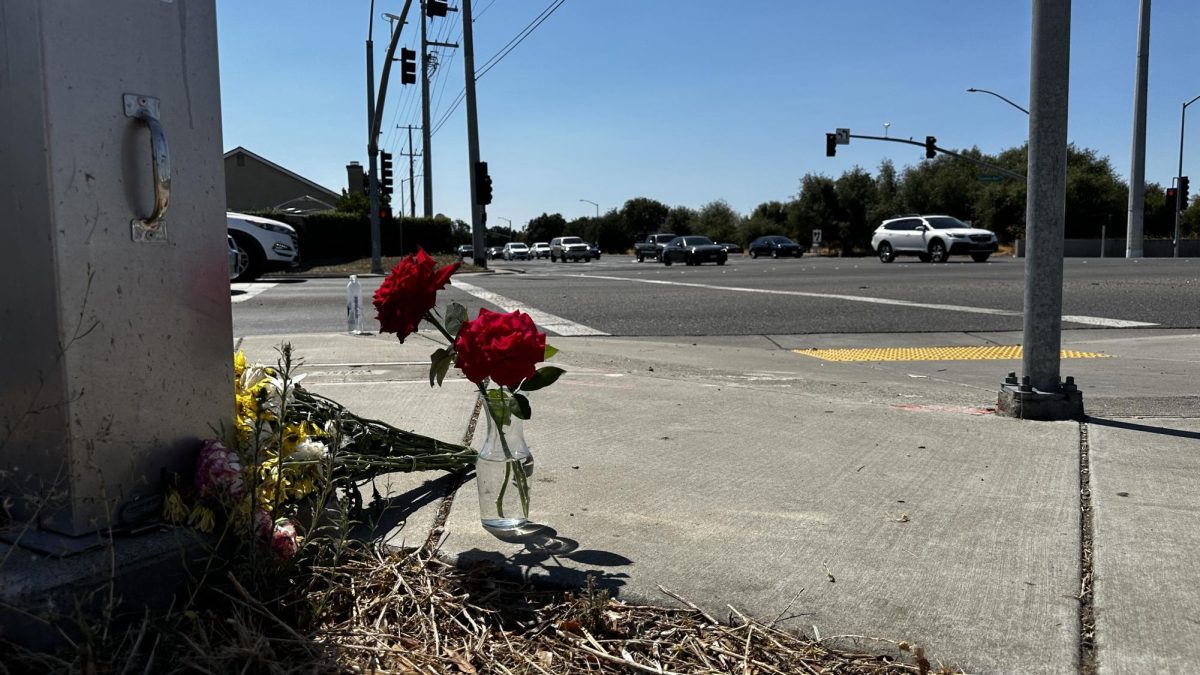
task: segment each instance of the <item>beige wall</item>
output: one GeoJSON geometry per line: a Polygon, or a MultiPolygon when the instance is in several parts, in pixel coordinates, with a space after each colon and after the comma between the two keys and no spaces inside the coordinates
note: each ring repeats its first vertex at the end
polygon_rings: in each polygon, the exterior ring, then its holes
{"type": "Polygon", "coordinates": [[[333,205],[339,196],[324,190],[317,190],[312,185],[296,179],[250,156],[236,151],[224,160],[225,164],[226,202],[227,209],[235,211],[247,211],[268,209],[293,199],[308,195],[333,205]],[[239,156],[242,160],[239,166],[239,156]]]}

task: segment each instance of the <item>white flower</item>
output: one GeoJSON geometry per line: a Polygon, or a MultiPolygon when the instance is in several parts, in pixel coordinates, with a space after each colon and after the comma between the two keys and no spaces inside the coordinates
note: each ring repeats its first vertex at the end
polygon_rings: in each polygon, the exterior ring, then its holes
{"type": "Polygon", "coordinates": [[[302,462],[306,462],[323,461],[328,453],[328,447],[322,442],[310,439],[306,440],[298,444],[294,452],[290,455],[289,459],[293,461],[302,462]]]}

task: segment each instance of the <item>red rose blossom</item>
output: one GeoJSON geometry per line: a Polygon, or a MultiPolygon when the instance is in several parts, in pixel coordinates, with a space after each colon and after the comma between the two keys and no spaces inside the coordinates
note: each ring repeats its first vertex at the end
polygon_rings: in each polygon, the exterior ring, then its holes
{"type": "Polygon", "coordinates": [[[457,365],[468,379],[478,384],[489,378],[498,385],[512,387],[535,374],[537,364],[543,360],[545,352],[546,335],[538,331],[532,319],[519,311],[503,314],[480,308],[478,317],[463,324],[455,344],[457,355],[457,365]]]}
{"type": "Polygon", "coordinates": [[[415,331],[426,313],[435,306],[437,291],[447,285],[451,275],[460,267],[461,261],[436,269],[436,261],[420,248],[417,253],[406,256],[394,267],[375,294],[373,302],[376,309],[381,332],[395,333],[401,342],[415,331]]]}

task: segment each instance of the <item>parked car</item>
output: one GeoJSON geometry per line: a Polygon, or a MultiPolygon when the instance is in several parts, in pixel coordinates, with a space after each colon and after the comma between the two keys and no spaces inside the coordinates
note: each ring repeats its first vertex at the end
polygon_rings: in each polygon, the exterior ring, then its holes
{"type": "Polygon", "coordinates": [[[473,244],[464,244],[459,246],[455,250],[456,255],[461,258],[466,258],[473,257],[473,244]]]}
{"type": "Polygon", "coordinates": [[[599,261],[601,256],[601,252],[599,247],[597,245],[589,243],[588,247],[593,260],[599,261]]]}
{"type": "Polygon", "coordinates": [[[265,273],[289,268],[297,264],[299,255],[298,236],[293,227],[285,223],[265,218],[232,212],[227,212],[227,230],[238,249],[238,268],[234,281],[245,282],[255,279],[265,273]]]}
{"type": "Polygon", "coordinates": [[[972,227],[956,218],[945,215],[918,215],[886,219],[874,232],[871,244],[882,263],[890,263],[899,255],[914,255],[924,262],[943,262],[952,254],[968,254],[976,262],[984,262],[997,250],[998,244],[995,234],[989,230],[972,227]]]}
{"type": "Polygon", "coordinates": [[[535,242],[530,250],[532,258],[549,258],[551,249],[549,242],[535,242]]]}
{"type": "Polygon", "coordinates": [[[648,235],[645,241],[634,243],[634,251],[637,262],[642,262],[646,259],[661,260],[661,252],[664,246],[669,242],[674,239],[677,235],[673,233],[656,233],[648,235]]]}
{"type": "Polygon", "coordinates": [[[569,259],[575,261],[582,260],[588,263],[591,259],[591,253],[588,245],[578,236],[566,236],[552,239],[550,243],[551,251],[550,262],[564,262],[569,259]]]}
{"type": "Polygon", "coordinates": [[[530,257],[530,251],[528,245],[522,242],[510,242],[505,244],[502,250],[502,255],[504,259],[509,261],[516,260],[528,260],[530,257]]]}
{"type": "Polygon", "coordinates": [[[756,258],[763,255],[769,255],[774,258],[785,257],[801,257],[805,250],[803,246],[784,236],[778,235],[768,235],[753,240],[748,247],[748,252],[751,258],[756,258]]]}
{"type": "Polygon", "coordinates": [[[690,266],[699,265],[705,262],[714,262],[718,265],[724,265],[727,260],[727,254],[724,249],[705,236],[689,236],[677,236],[664,246],[661,256],[664,265],[669,266],[674,262],[682,262],[690,266]]]}
{"type": "Polygon", "coordinates": [[[735,243],[729,242],[725,242],[716,244],[720,246],[725,250],[727,254],[743,254],[743,248],[739,245],[735,243]]]}
{"type": "Polygon", "coordinates": [[[232,236],[227,234],[228,261],[229,269],[229,278],[231,281],[237,277],[240,269],[245,265],[241,261],[242,253],[235,242],[232,236]]]}
{"type": "Polygon", "coordinates": [[[494,259],[501,258],[503,253],[503,246],[494,246],[487,249],[486,254],[487,259],[494,259]]]}

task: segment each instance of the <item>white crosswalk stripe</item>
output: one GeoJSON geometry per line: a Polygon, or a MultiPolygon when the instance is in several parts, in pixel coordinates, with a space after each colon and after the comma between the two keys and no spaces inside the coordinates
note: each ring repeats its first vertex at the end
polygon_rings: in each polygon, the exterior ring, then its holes
{"type": "Polygon", "coordinates": [[[529,315],[541,330],[548,330],[563,336],[606,336],[608,333],[586,326],[528,306],[516,301],[457,279],[451,279],[451,286],[470,294],[475,297],[497,306],[508,312],[519,310],[529,315]]]}

